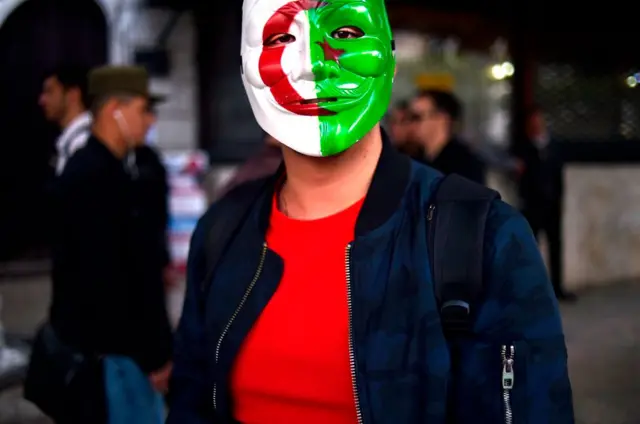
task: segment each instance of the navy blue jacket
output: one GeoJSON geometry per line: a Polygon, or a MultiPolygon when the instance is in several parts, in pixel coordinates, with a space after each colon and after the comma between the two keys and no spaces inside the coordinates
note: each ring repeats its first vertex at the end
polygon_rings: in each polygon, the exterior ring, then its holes
{"type": "MultiPolygon", "coordinates": [[[[450,349],[444,337],[438,311],[428,257],[425,225],[429,203],[441,174],[398,153],[386,143],[356,225],[355,240],[345,247],[349,266],[350,318],[354,389],[361,424],[497,424],[502,423],[573,424],[572,396],[567,369],[567,355],[558,306],[535,240],[526,221],[515,209],[498,200],[492,205],[487,223],[484,256],[485,293],[475,307],[473,336],[460,342],[460,365],[452,372],[450,349]],[[510,357],[513,346],[513,389],[503,390],[503,346],[510,357]]],[[[223,256],[211,280],[202,285],[206,269],[204,249],[213,208],[202,219],[193,236],[189,261],[186,299],[176,341],[169,424],[233,423],[230,371],[242,342],[278,287],[283,269],[283,260],[264,243],[275,182],[274,178],[223,256]]]]}

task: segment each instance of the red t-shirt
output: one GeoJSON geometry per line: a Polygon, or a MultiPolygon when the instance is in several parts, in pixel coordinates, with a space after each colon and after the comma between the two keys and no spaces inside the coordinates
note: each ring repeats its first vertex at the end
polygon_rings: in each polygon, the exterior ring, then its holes
{"type": "Polygon", "coordinates": [[[274,199],[267,245],[284,259],[284,271],[280,285],[244,342],[234,367],[231,379],[235,419],[245,424],[353,424],[357,422],[351,376],[348,345],[349,339],[346,274],[346,246],[353,240],[356,220],[363,201],[357,203],[342,212],[322,219],[307,221],[290,219],[279,211],[274,199]]]}

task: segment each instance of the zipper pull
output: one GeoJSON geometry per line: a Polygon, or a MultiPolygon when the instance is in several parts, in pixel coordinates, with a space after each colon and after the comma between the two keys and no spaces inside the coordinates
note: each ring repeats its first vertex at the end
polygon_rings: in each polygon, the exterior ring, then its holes
{"type": "Polygon", "coordinates": [[[435,205],[430,205],[428,209],[427,220],[430,221],[434,218],[433,217],[435,210],[435,205]]]}
{"type": "Polygon", "coordinates": [[[502,346],[502,386],[503,390],[512,390],[514,383],[514,359],[515,349],[513,345],[508,348],[509,352],[507,352],[507,346],[502,346]]]}

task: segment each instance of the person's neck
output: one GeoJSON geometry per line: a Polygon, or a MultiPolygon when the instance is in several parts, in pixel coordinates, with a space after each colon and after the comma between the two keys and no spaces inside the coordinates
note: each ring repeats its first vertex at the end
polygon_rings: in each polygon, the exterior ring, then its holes
{"type": "Polygon", "coordinates": [[[429,142],[425,143],[424,147],[424,151],[427,158],[431,161],[435,160],[450,140],[451,136],[448,132],[444,131],[440,131],[433,136],[429,142]]]}
{"type": "Polygon", "coordinates": [[[95,123],[92,128],[92,132],[95,137],[112,152],[113,155],[122,160],[127,155],[128,149],[126,142],[122,138],[119,131],[111,129],[104,125],[100,125],[99,123],[95,123]]]}
{"type": "Polygon", "coordinates": [[[305,156],[298,153],[287,147],[283,147],[283,155],[286,171],[286,181],[280,193],[281,210],[288,216],[295,219],[306,220],[320,219],[342,211],[360,200],[366,195],[382,151],[382,136],[378,125],[361,140],[344,152],[336,156],[321,158],[305,156]]]}
{"type": "Polygon", "coordinates": [[[69,127],[74,120],[79,116],[85,112],[85,110],[79,107],[69,107],[69,108],[63,119],[61,120],[60,125],[63,130],[69,127]]]}

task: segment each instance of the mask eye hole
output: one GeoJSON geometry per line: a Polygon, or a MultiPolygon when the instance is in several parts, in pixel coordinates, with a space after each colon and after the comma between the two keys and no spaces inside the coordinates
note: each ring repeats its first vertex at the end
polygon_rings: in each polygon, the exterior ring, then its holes
{"type": "Polygon", "coordinates": [[[331,33],[331,37],[335,39],[353,39],[360,38],[364,36],[364,32],[360,28],[353,26],[346,26],[337,29],[331,33]]]}
{"type": "Polygon", "coordinates": [[[292,43],[296,40],[296,37],[291,34],[287,33],[280,33],[278,34],[274,34],[270,36],[264,41],[263,46],[267,48],[279,47],[280,46],[292,43]]]}

